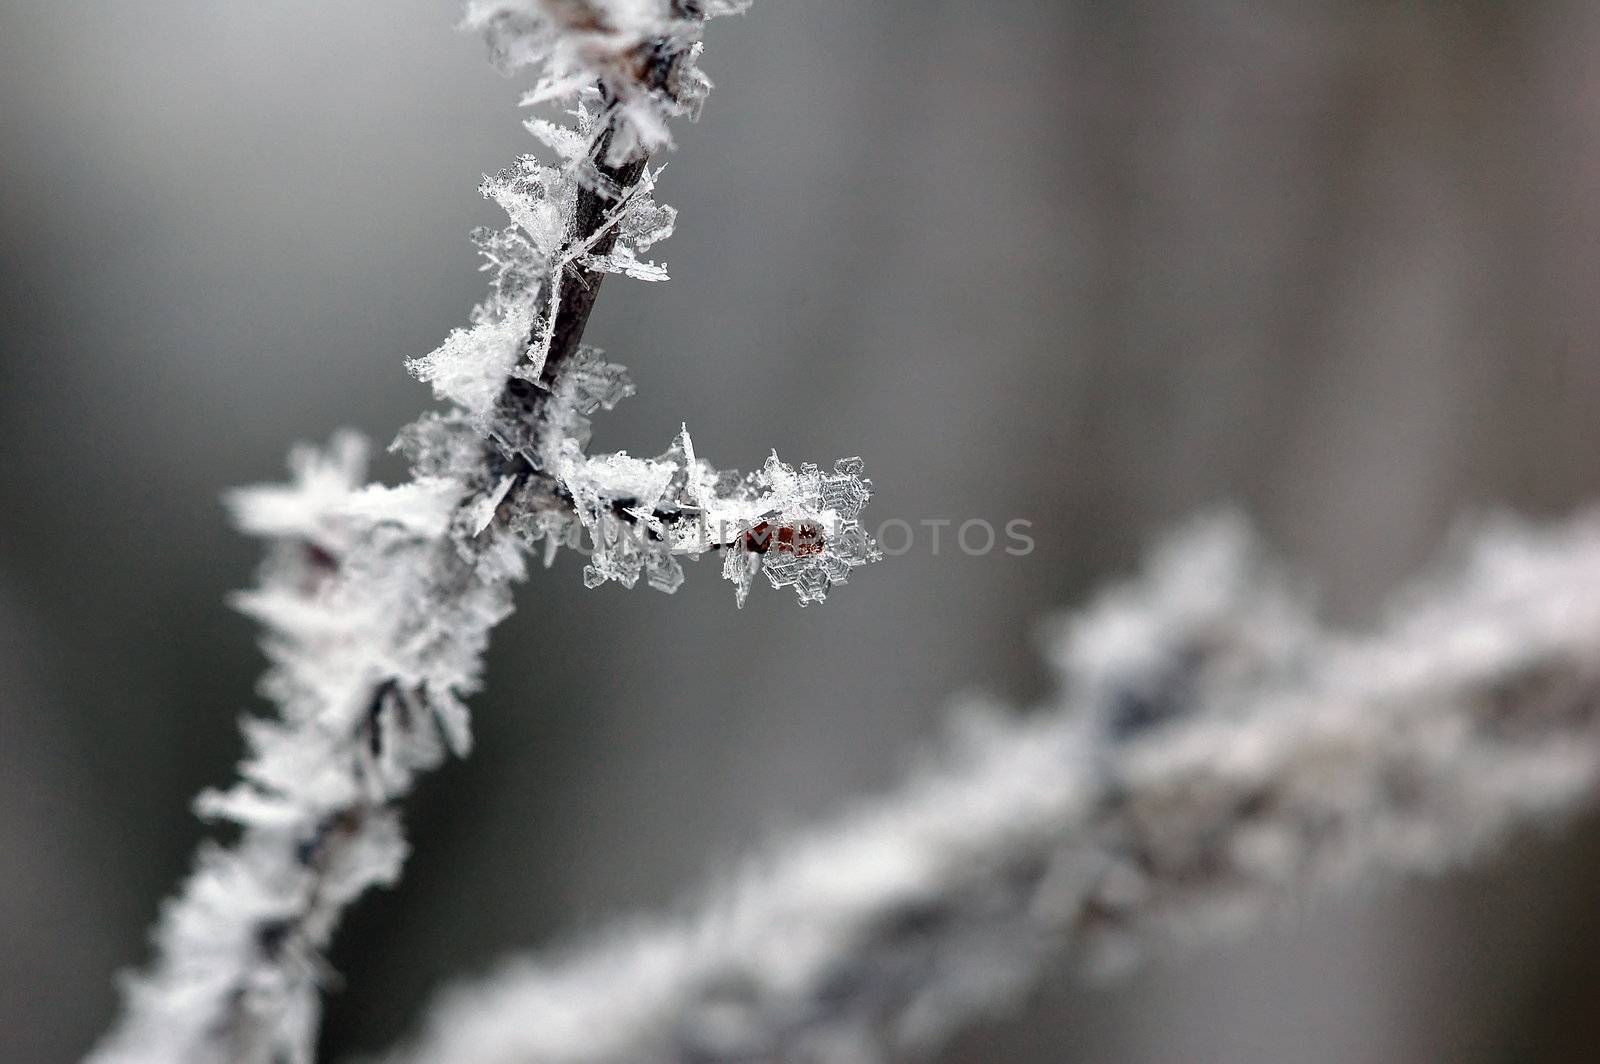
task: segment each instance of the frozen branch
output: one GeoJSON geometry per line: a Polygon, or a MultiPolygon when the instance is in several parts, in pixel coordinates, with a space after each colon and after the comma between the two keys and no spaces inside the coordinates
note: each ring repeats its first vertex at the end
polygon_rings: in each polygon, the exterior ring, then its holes
{"type": "Polygon", "coordinates": [[[473,4],[467,16],[508,68],[537,63],[544,74],[528,103],[567,103],[570,126],[534,118],[527,126],[558,158],[553,167],[527,156],[483,183],[483,192],[507,211],[511,226],[475,233],[492,285],[467,327],[409,366],[451,407],[409,425],[395,445],[410,458],[412,479],[399,487],[365,486],[365,444],[342,435],[324,452],[302,448],[291,457],[292,484],[247,489],[229,499],[238,525],[270,544],[259,587],[236,598],[238,607],[264,625],[270,668],[259,689],[277,715],[243,722],[249,751],[235,786],[198,797],[199,814],[238,825],[236,842],[206,844],[183,890],[163,908],[151,971],[127,979],[123,1017],[90,1058],[97,1064],[306,1064],[313,1059],[327,946],[345,908],[370,887],[395,881],[407,852],[395,806],[419,774],[471,743],[464,699],[477,689],[488,631],[508,614],[529,545],[543,539],[547,564],[561,543],[593,542],[584,582],[648,583],[670,593],[684,578],[679,558],[718,550],[741,606],[757,573],[815,603],[879,552],[856,520],[871,491],[857,459],[795,469],[773,457],[749,477],[716,470],[696,457],[687,430],[657,459],[588,455],[589,414],[632,393],[624,372],[579,342],[604,274],[662,280],[666,271],[638,256],[672,231],[674,211],[654,203],[649,153],[667,145],[667,119],[695,110],[709,85],[696,66],[702,20],[741,5],[687,0],[521,0],[473,4]]]}
{"type": "Polygon", "coordinates": [[[1515,829],[1552,827],[1593,795],[1600,766],[1600,514],[1548,531],[1495,523],[1460,543],[1452,561],[1396,600],[1387,621],[1365,637],[1324,629],[1233,520],[1203,522],[1157,551],[1141,579],[1107,592],[1090,610],[1055,626],[1048,641],[1059,687],[1049,703],[1022,717],[984,706],[968,707],[941,755],[921,765],[896,793],[861,805],[830,826],[784,841],[713,892],[693,915],[626,927],[543,959],[517,959],[489,978],[444,996],[416,1042],[391,1058],[392,1064],[598,1064],[602,1062],[879,1061],[927,1050],[974,1015],[1010,1004],[1052,958],[1097,971],[1117,970],[1145,953],[1245,926],[1273,908],[1369,875],[1437,873],[1494,847],[1515,829]]]}

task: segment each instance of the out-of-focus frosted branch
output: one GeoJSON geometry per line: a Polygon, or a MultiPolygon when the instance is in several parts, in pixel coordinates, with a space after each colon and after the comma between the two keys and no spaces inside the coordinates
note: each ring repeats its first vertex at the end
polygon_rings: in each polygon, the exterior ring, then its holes
{"type": "Polygon", "coordinates": [[[1460,541],[1448,563],[1395,600],[1386,622],[1362,636],[1324,629],[1233,519],[1202,522],[1157,550],[1143,575],[1052,628],[1047,644],[1060,681],[1051,701],[1024,716],[971,705],[938,756],[920,765],[898,791],[860,806],[830,826],[787,840],[719,886],[693,916],[626,927],[545,959],[516,959],[490,978],[449,992],[431,1012],[423,1033],[392,1064],[575,1064],[581,1062],[804,1060],[874,1061],[933,1046],[954,1027],[1016,998],[1047,959],[1065,957],[1091,969],[1118,969],[1146,952],[1239,929],[1276,905],[1371,874],[1437,873],[1494,846],[1515,828],[1552,826],[1593,794],[1600,765],[1600,514],[1545,531],[1497,522],[1460,541]]]}
{"type": "Polygon", "coordinates": [[[238,825],[237,842],[205,845],[183,890],[165,906],[155,937],[158,956],[150,971],[126,980],[124,1015],[91,1056],[95,1064],[306,1064],[313,1060],[326,948],[344,909],[368,888],[394,882],[407,852],[395,807],[419,774],[471,742],[465,698],[477,689],[488,632],[511,611],[511,585],[523,576],[528,548],[542,538],[548,563],[558,545],[586,534],[594,543],[584,582],[647,583],[669,593],[683,581],[679,557],[719,551],[741,606],[758,572],[814,603],[879,552],[856,520],[871,491],[857,459],[795,469],[773,457],[749,477],[716,470],[697,458],[686,429],[660,458],[586,454],[590,414],[632,393],[623,371],[580,343],[591,306],[607,272],[661,281],[666,271],[639,255],[672,232],[674,212],[654,202],[648,153],[667,144],[666,119],[697,108],[709,84],[696,68],[703,20],[739,6],[695,0],[511,0],[474,3],[467,23],[484,31],[507,67],[538,63],[545,75],[531,101],[567,103],[570,125],[534,118],[527,128],[558,157],[554,166],[528,156],[483,183],[482,192],[508,212],[510,226],[474,233],[491,278],[489,295],[439,348],[409,365],[450,407],[409,425],[395,444],[412,462],[409,483],[365,486],[365,444],[343,435],[326,451],[296,450],[291,484],[247,489],[229,499],[238,525],[270,545],[259,586],[235,603],[263,625],[271,666],[259,688],[277,714],[243,722],[249,750],[236,785],[198,798],[200,815],[238,825]]]}

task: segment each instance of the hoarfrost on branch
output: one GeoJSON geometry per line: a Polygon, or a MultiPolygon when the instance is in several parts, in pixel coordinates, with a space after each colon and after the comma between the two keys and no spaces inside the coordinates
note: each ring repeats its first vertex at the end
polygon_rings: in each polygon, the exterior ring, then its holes
{"type": "Polygon", "coordinates": [[[151,970],[126,978],[122,1019],[90,1057],[97,1064],[307,1064],[313,1059],[327,946],[344,908],[371,886],[394,883],[407,851],[395,806],[419,774],[471,745],[466,700],[481,684],[481,659],[491,628],[511,611],[511,585],[523,577],[529,546],[541,542],[546,562],[581,534],[594,543],[583,581],[675,590],[684,579],[680,559],[718,551],[741,606],[758,572],[812,604],[880,554],[858,519],[871,491],[857,459],[795,468],[773,457],[749,476],[719,470],[697,457],[686,429],[656,458],[588,454],[589,417],[633,392],[624,370],[580,343],[588,312],[607,273],[662,281],[666,270],[643,255],[673,231],[675,213],[652,198],[659,173],[646,159],[669,144],[668,120],[696,112],[710,84],[698,68],[704,19],[744,9],[741,3],[682,0],[479,0],[469,7],[465,24],[484,33],[501,66],[539,66],[542,75],[525,102],[563,105],[570,123],[530,120],[527,128],[556,158],[553,166],[527,155],[483,182],[482,193],[505,210],[510,225],[475,231],[490,289],[466,325],[408,367],[448,406],[407,426],[393,445],[410,460],[411,481],[399,486],[366,485],[366,445],[350,434],[292,454],[290,483],[236,491],[228,500],[238,525],[269,545],[259,584],[234,603],[262,625],[270,667],[259,687],[277,713],[243,721],[248,750],[236,784],[198,797],[199,815],[239,825],[237,842],[203,846],[189,881],[163,908],[151,970]]]}

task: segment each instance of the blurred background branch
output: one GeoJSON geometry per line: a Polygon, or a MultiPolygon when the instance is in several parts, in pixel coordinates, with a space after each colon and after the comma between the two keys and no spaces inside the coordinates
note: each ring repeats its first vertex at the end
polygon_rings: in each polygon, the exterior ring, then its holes
{"type": "Polygon", "coordinates": [[[1139,582],[1113,589],[1053,633],[1050,653],[1060,672],[1054,697],[1024,718],[970,706],[936,758],[889,795],[860,805],[830,826],[781,841],[724,883],[689,917],[628,926],[547,960],[515,959],[491,977],[456,988],[435,1010],[420,1041],[394,1060],[431,1064],[919,1060],[978,1016],[1010,1009],[1052,958],[1100,973],[1125,972],[1140,954],[1221,937],[1332,890],[1406,873],[1450,871],[1528,828],[1555,830],[1591,799],[1600,769],[1600,517],[1537,533],[1502,521],[1457,544],[1459,558],[1402,597],[1381,629],[1360,638],[1322,628],[1268,566],[1237,519],[1199,521],[1157,551],[1139,582]]]}

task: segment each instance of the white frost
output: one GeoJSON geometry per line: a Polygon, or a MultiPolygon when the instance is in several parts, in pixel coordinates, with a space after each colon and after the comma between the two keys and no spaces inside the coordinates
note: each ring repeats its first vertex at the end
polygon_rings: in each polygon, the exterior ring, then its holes
{"type": "Polygon", "coordinates": [[[1480,855],[1519,829],[1550,826],[1595,797],[1600,768],[1600,513],[1543,531],[1504,521],[1479,528],[1452,565],[1397,598],[1389,621],[1365,635],[1323,627],[1234,518],[1201,521],[1159,549],[1140,579],[1111,588],[1087,610],[1051,627],[1049,650],[1059,672],[1056,692],[1027,715],[978,701],[960,710],[945,744],[891,794],[858,804],[833,823],[776,843],[713,889],[688,916],[632,922],[546,957],[522,957],[439,998],[417,1040],[388,1058],[389,1064],[576,1064],[928,1059],[942,1038],[980,1014],[1007,1007],[1054,961],[1109,976],[1144,954],[1237,932],[1270,911],[1370,875],[1433,874],[1480,855]]]}

